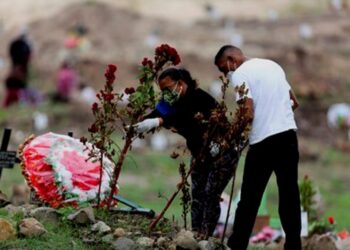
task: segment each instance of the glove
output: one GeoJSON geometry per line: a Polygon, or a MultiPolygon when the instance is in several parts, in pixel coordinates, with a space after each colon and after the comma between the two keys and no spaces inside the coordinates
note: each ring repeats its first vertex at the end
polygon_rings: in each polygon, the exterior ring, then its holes
{"type": "Polygon", "coordinates": [[[154,118],[150,119],[145,119],[144,121],[137,123],[133,125],[134,128],[137,133],[143,133],[148,132],[153,129],[159,126],[160,125],[160,121],[159,118],[154,118]]]}
{"type": "Polygon", "coordinates": [[[220,152],[220,146],[219,144],[212,141],[209,146],[210,150],[210,153],[212,157],[216,157],[220,152]]]}

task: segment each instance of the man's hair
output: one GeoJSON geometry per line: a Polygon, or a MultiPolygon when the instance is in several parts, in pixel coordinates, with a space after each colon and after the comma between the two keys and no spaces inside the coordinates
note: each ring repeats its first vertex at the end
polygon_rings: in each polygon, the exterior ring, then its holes
{"type": "Polygon", "coordinates": [[[225,45],[221,47],[217,53],[215,57],[214,64],[217,65],[219,61],[224,55],[226,51],[231,50],[235,52],[237,52],[242,53],[242,52],[239,48],[232,45],[225,45]]]}

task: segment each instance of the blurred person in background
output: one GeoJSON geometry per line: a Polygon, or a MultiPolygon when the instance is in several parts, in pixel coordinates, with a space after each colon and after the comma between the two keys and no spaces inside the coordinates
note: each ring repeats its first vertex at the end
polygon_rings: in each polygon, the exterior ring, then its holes
{"type": "Polygon", "coordinates": [[[28,71],[32,50],[27,38],[26,32],[22,32],[22,34],[10,42],[9,49],[9,53],[11,60],[11,66],[10,71],[5,81],[6,92],[4,101],[3,106],[7,107],[19,101],[24,90],[26,90],[28,81],[28,71]]]}
{"type": "Polygon", "coordinates": [[[236,98],[237,103],[243,105],[247,113],[245,124],[251,127],[249,138],[249,148],[245,162],[241,192],[241,197],[236,210],[232,236],[228,240],[227,245],[234,250],[243,250],[247,249],[250,237],[256,218],[263,194],[273,171],[276,176],[279,194],[279,210],[282,226],[286,234],[285,250],[301,250],[301,216],[300,199],[298,183],[298,166],[299,156],[295,122],[293,110],[298,106],[296,99],[287,80],[283,69],[276,63],[270,60],[257,58],[247,58],[239,48],[231,45],[224,45],[216,54],[214,63],[222,73],[224,73],[232,85],[236,88],[244,87],[247,92],[245,99],[237,93],[236,98]]]}
{"type": "Polygon", "coordinates": [[[67,103],[71,100],[73,93],[77,88],[77,84],[78,78],[76,71],[74,69],[68,61],[63,61],[57,75],[56,84],[56,93],[54,94],[53,101],[56,102],[60,102],[67,103]]]}
{"type": "MultiPolygon", "coordinates": [[[[136,132],[141,133],[148,132],[158,127],[162,126],[179,134],[185,138],[187,146],[195,163],[194,169],[191,175],[192,185],[192,205],[191,210],[192,230],[196,232],[202,237],[206,238],[212,236],[218,221],[220,214],[220,204],[221,194],[233,175],[235,164],[237,160],[237,152],[231,149],[221,152],[219,146],[214,143],[207,143],[210,145],[203,145],[205,134],[209,131],[208,123],[203,123],[203,120],[209,120],[212,111],[219,106],[217,101],[206,92],[197,87],[197,83],[186,69],[169,68],[162,72],[158,79],[159,86],[162,93],[162,98],[156,106],[156,109],[152,112],[142,121],[134,125],[136,132]],[[200,119],[196,118],[199,112],[204,116],[200,119]]],[[[216,130],[212,138],[215,137],[216,130]]]]}

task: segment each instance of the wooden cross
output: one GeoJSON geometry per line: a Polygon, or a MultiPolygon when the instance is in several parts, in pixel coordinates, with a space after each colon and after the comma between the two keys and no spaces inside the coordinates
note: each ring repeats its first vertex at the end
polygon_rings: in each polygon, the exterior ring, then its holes
{"type": "Polygon", "coordinates": [[[2,170],[4,168],[13,168],[15,163],[19,163],[19,159],[16,156],[16,151],[7,151],[7,149],[9,142],[11,134],[11,129],[5,128],[3,134],[0,150],[0,178],[1,180],[2,170]]]}

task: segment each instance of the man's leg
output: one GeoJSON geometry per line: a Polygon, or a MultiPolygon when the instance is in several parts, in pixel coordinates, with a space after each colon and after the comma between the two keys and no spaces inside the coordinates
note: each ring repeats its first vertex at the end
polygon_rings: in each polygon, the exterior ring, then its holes
{"type": "Polygon", "coordinates": [[[267,149],[263,142],[258,146],[251,146],[247,154],[244,170],[241,192],[241,198],[236,211],[233,229],[233,233],[230,237],[227,244],[232,250],[246,250],[248,245],[251,232],[254,225],[258,209],[265,189],[272,172],[272,168],[268,163],[267,149]]]}
{"type": "Polygon", "coordinates": [[[220,205],[221,195],[225,188],[229,182],[235,170],[237,159],[237,152],[232,152],[224,155],[219,160],[215,162],[210,170],[207,183],[205,189],[205,196],[206,196],[203,215],[202,231],[207,236],[212,236],[220,216],[220,205]]]}
{"type": "Polygon", "coordinates": [[[295,133],[288,133],[283,140],[283,143],[276,148],[278,151],[278,158],[279,163],[276,167],[275,171],[279,192],[279,212],[282,225],[286,235],[285,250],[297,250],[301,249],[301,241],[300,237],[301,225],[300,202],[300,197],[298,185],[298,159],[299,161],[298,145],[295,133]]]}

